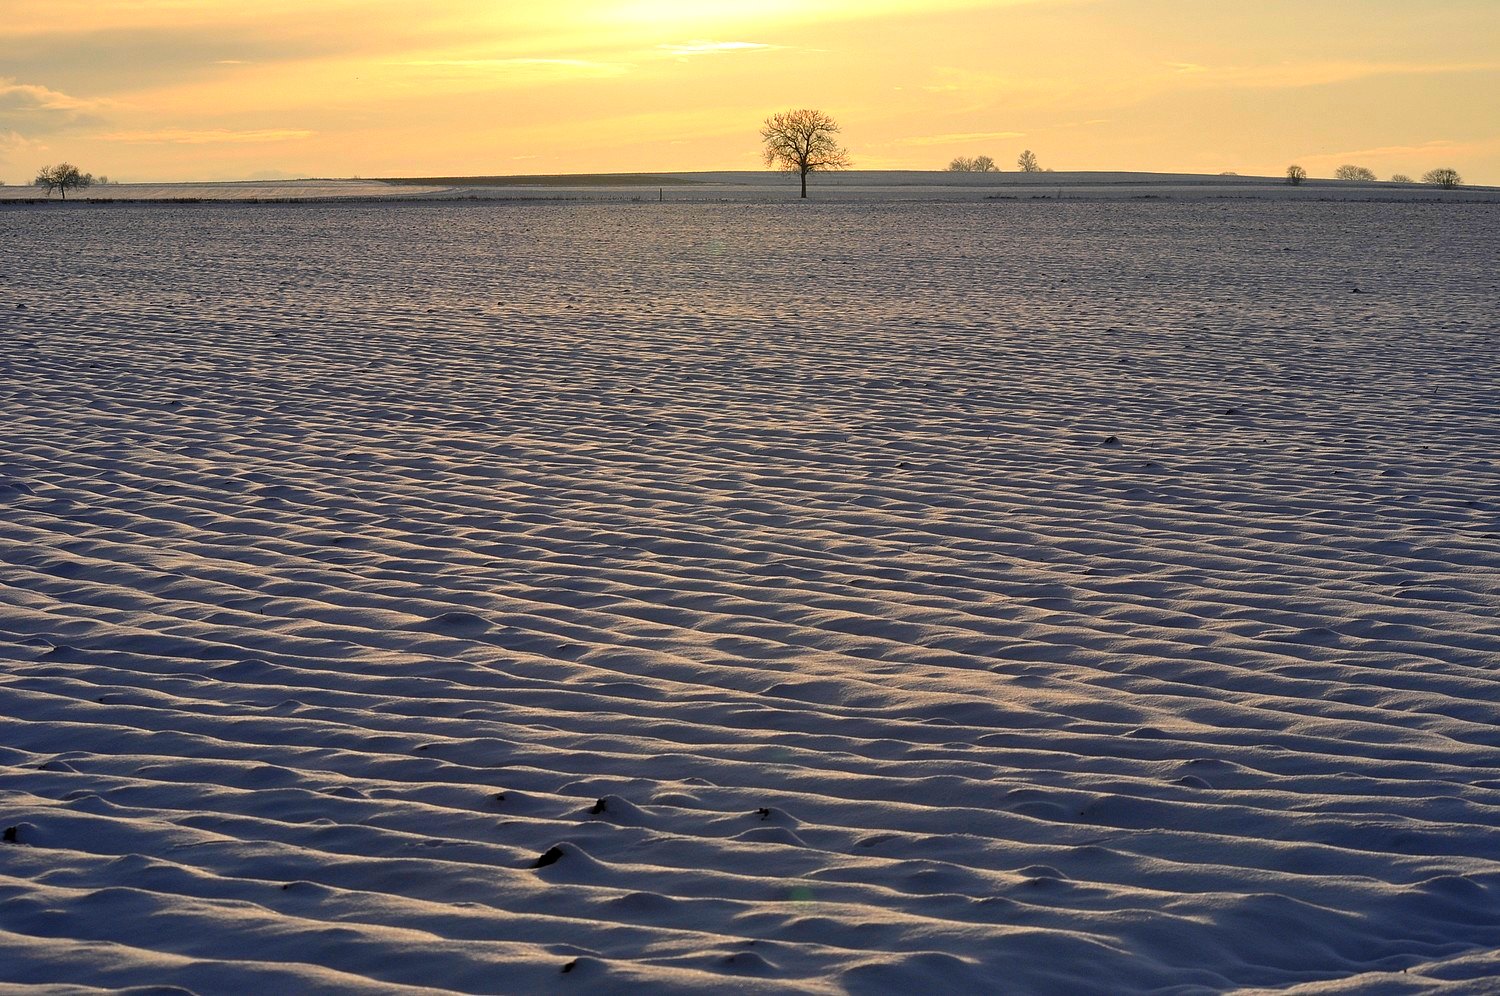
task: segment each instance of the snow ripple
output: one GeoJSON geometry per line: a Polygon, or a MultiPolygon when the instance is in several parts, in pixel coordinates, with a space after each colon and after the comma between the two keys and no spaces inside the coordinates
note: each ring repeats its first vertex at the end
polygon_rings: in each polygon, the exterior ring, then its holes
{"type": "Polygon", "coordinates": [[[1500,971],[1500,519],[1496,208],[1371,205],[484,205],[259,206],[0,211],[12,264],[0,278],[0,715],[0,983],[315,992],[590,990],[1204,992],[1321,984],[1404,993],[1470,985],[1500,971]]]}

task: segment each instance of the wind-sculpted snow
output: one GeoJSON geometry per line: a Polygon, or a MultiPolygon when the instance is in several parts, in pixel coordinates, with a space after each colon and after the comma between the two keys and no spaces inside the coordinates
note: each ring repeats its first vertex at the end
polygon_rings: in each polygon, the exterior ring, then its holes
{"type": "Polygon", "coordinates": [[[0,699],[0,984],[51,988],[168,985],[199,992],[957,992],[1482,991],[1500,969],[1500,402],[1496,207],[1344,204],[589,205],[487,203],[0,210],[0,699]]]}

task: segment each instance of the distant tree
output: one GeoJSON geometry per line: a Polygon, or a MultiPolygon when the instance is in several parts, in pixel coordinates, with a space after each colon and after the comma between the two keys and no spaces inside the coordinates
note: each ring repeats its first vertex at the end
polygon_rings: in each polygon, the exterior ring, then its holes
{"type": "Polygon", "coordinates": [[[1017,164],[1020,170],[1025,173],[1034,173],[1041,172],[1042,170],[1034,153],[1029,149],[1022,152],[1017,160],[1017,164]]]}
{"type": "Polygon", "coordinates": [[[763,159],[768,167],[799,174],[801,181],[801,198],[807,198],[807,175],[813,171],[846,169],[852,164],[847,151],[839,145],[834,137],[841,129],[832,118],[818,110],[800,109],[779,113],[765,119],[760,134],[764,144],[763,159]]]}
{"type": "Polygon", "coordinates": [[[1225,177],[1236,177],[1240,175],[1236,172],[1232,171],[1223,171],[1218,175],[1225,177]]]}
{"type": "Polygon", "coordinates": [[[1348,164],[1337,167],[1335,174],[1336,179],[1347,181],[1365,181],[1372,182],[1377,180],[1375,173],[1367,168],[1348,164]]]}
{"type": "Polygon", "coordinates": [[[978,172],[987,173],[1000,171],[993,159],[985,154],[974,157],[955,157],[947,167],[947,171],[960,172],[978,172]]]}
{"type": "Polygon", "coordinates": [[[39,170],[34,182],[34,186],[45,187],[49,196],[54,189],[60,190],[65,201],[68,189],[82,189],[94,184],[94,177],[67,163],[60,163],[54,166],[46,166],[39,170]]]}
{"type": "Polygon", "coordinates": [[[1451,168],[1437,168],[1429,171],[1423,175],[1422,182],[1439,186],[1445,189],[1454,189],[1462,184],[1462,178],[1456,170],[1451,168]]]}
{"type": "Polygon", "coordinates": [[[1286,171],[1286,182],[1291,185],[1301,185],[1307,178],[1307,173],[1305,169],[1299,165],[1290,165],[1286,171]]]}
{"type": "Polygon", "coordinates": [[[1397,173],[1391,176],[1390,182],[1397,183],[1412,183],[1413,181],[1409,175],[1397,173]]]}

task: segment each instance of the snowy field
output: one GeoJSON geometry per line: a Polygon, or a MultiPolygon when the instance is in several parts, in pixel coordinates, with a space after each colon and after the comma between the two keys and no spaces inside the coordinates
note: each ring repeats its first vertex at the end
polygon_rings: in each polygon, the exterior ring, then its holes
{"type": "Polygon", "coordinates": [[[414,204],[10,206],[0,215],[0,803],[0,988],[9,993],[168,985],[199,993],[601,992],[936,993],[1500,992],[1500,206],[1336,203],[1020,203],[956,204],[414,204]]]}
{"type": "MultiPolygon", "coordinates": [[[[428,196],[442,193],[449,188],[426,185],[413,185],[398,188],[384,182],[352,180],[297,180],[293,181],[258,181],[207,183],[113,183],[72,191],[69,201],[271,201],[387,198],[399,191],[408,196],[428,196]]],[[[62,204],[61,193],[48,194],[45,190],[30,186],[0,186],[0,201],[48,199],[62,204]]]]}
{"type": "MultiPolygon", "coordinates": [[[[1281,178],[1118,172],[970,173],[854,170],[813,175],[809,184],[810,198],[826,202],[888,203],[906,201],[973,202],[989,200],[1267,200],[1301,202],[1333,200],[1399,202],[1500,203],[1500,188],[1470,185],[1449,191],[1421,183],[1351,182],[1315,179],[1293,188],[1281,178]]],[[[798,178],[781,172],[719,172],[434,179],[426,181],[332,180],[251,181],[228,183],[130,183],[91,187],[71,194],[73,201],[231,201],[426,200],[549,200],[615,202],[661,201],[756,203],[779,202],[798,198],[798,178]]],[[[45,200],[46,192],[31,186],[0,186],[0,201],[45,200]]]]}

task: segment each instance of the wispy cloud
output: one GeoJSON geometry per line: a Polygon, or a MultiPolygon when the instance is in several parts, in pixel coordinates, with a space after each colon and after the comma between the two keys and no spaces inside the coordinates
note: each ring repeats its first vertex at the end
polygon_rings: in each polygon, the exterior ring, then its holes
{"type": "Polygon", "coordinates": [[[48,149],[47,144],[40,140],[27,137],[16,131],[0,131],[0,161],[19,161],[22,156],[31,156],[38,155],[48,149]]]}
{"type": "Polygon", "coordinates": [[[434,57],[403,60],[392,64],[399,67],[455,76],[461,74],[466,77],[508,79],[524,83],[555,80],[616,78],[628,73],[635,67],[629,63],[604,61],[567,57],[434,57]]]}
{"type": "Polygon", "coordinates": [[[1315,170],[1329,169],[1347,163],[1370,166],[1380,169],[1406,168],[1410,173],[1434,166],[1444,166],[1482,156],[1493,155],[1500,147],[1500,136],[1476,141],[1434,140],[1421,143],[1379,146],[1328,153],[1314,153],[1301,156],[1299,160],[1315,170]]]}
{"type": "Polygon", "coordinates": [[[1435,140],[1417,144],[1383,146],[1324,154],[1327,159],[1357,159],[1363,157],[1378,157],[1449,152],[1454,150],[1470,148],[1469,144],[1456,142],[1451,140],[1435,140]]]}
{"type": "Polygon", "coordinates": [[[25,84],[10,78],[0,77],[0,107],[21,107],[48,110],[82,110],[91,106],[91,102],[37,84],[25,84]]]}
{"type": "Polygon", "coordinates": [[[446,58],[444,59],[416,59],[401,61],[398,65],[420,67],[504,68],[513,67],[546,66],[556,66],[580,68],[609,68],[611,64],[592,62],[587,60],[564,58],[446,58]]]}
{"type": "Polygon", "coordinates": [[[754,42],[694,40],[684,43],[659,45],[658,49],[680,57],[687,57],[744,52],[767,51],[782,48],[782,46],[754,42]]]}
{"type": "Polygon", "coordinates": [[[1362,61],[1327,61],[1256,65],[1212,66],[1188,62],[1170,62],[1166,67],[1174,77],[1208,85],[1264,89],[1296,88],[1348,82],[1377,76],[1400,75],[1429,75],[1500,71],[1500,62],[1433,63],[1362,61]]]}
{"type": "Polygon", "coordinates": [[[72,126],[90,124],[97,120],[97,113],[103,106],[102,102],[87,100],[40,85],[20,82],[12,78],[0,77],[0,128],[33,133],[58,131],[72,126]]]}
{"type": "Polygon", "coordinates": [[[1024,137],[1025,133],[1016,131],[988,131],[984,132],[952,133],[937,135],[912,137],[899,140],[896,145],[923,147],[1024,137]]]}
{"type": "Polygon", "coordinates": [[[923,91],[935,94],[961,94],[967,96],[988,95],[1055,89],[1057,82],[1034,75],[996,72],[988,69],[976,69],[953,66],[934,66],[929,71],[929,82],[920,86],[923,91]]]}
{"type": "Polygon", "coordinates": [[[180,129],[162,129],[158,130],[124,131],[110,133],[99,136],[106,141],[140,144],[172,144],[195,145],[220,144],[253,144],[278,142],[309,138],[316,134],[314,131],[294,129],[265,129],[243,130],[215,129],[200,130],[180,129]]]}

